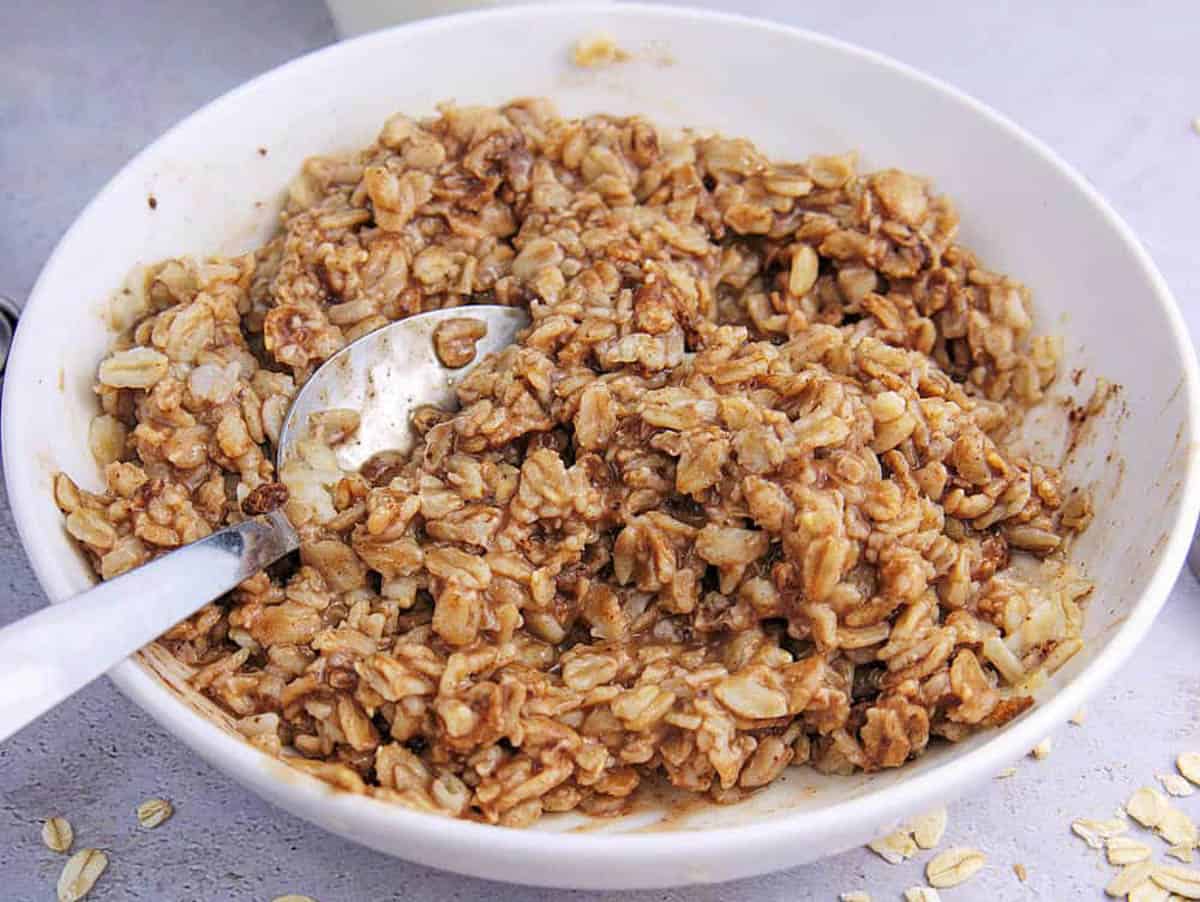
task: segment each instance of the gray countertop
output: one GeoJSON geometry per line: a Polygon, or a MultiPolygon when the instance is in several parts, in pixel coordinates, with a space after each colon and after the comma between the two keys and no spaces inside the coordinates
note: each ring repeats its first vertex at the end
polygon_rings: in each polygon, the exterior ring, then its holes
{"type": "MultiPolygon", "coordinates": [[[[50,899],[63,859],[41,846],[39,825],[48,814],[68,815],[80,844],[107,849],[111,863],[91,897],[97,900],[269,900],[286,892],[304,893],[322,902],[350,900],[600,900],[604,895],[503,886],[425,869],[352,845],[266,805],[205,765],[102,680],[0,748],[0,900],[50,899]],[[174,800],[176,816],[154,832],[138,829],[132,808],[151,794],[174,800]]],[[[853,3],[697,2],[787,21],[883,51],[951,82],[1010,116],[1077,166],[1113,203],[1145,242],[1176,293],[1194,334],[1200,334],[1200,137],[1190,125],[1200,113],[1200,20],[1193,2],[993,4],[987,10],[954,0],[908,3],[863,0],[853,3]]],[[[0,292],[23,299],[54,244],[84,204],[129,157],[182,116],[258,72],[334,40],[332,25],[320,0],[65,2],[8,0],[0,33],[0,292]]],[[[1185,749],[1200,751],[1200,586],[1185,573],[1147,642],[1091,705],[1084,725],[1061,728],[1049,759],[1022,761],[1018,773],[952,805],[946,842],[977,846],[989,855],[987,868],[967,885],[944,893],[945,901],[1100,899],[1110,870],[1066,828],[1074,816],[1106,817],[1135,787],[1150,783],[1185,749]],[[1021,884],[1011,870],[1019,862],[1030,878],[1021,884]]],[[[920,882],[924,856],[893,867],[863,849],[827,861],[750,881],[713,887],[626,894],[634,902],[688,899],[834,900],[841,891],[869,890],[875,899],[899,899],[904,889],[920,882]]],[[[44,600],[22,553],[0,489],[0,623],[35,610],[44,600]]],[[[1200,819],[1200,793],[1179,805],[1200,819]]]]}

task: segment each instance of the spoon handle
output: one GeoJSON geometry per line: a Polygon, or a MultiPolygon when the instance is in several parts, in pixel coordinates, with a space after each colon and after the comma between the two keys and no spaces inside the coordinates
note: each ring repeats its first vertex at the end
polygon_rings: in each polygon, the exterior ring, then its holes
{"type": "Polygon", "coordinates": [[[0,629],[0,742],[8,737],[186,617],[299,546],[298,537],[282,513],[277,511],[221,530],[75,596],[0,629]]]}

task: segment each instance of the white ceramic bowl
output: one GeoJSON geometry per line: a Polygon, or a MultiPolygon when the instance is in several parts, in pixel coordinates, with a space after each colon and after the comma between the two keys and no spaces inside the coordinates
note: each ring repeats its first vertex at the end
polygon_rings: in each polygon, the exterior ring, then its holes
{"type": "MultiPolygon", "coordinates": [[[[206,759],[268,800],[338,834],[392,854],[441,868],[507,881],[591,888],[631,888],[732,879],[806,862],[862,842],[903,817],[984,781],[1059,724],[1126,659],[1164,601],[1182,563],[1200,499],[1197,476],[1197,370],[1184,325],[1164,283],[1129,230],[1080,176],[1012,124],[951,88],[877,55],[798,30],[731,16],[667,8],[623,6],[521,7],[414,24],[325,49],[258,78],[188,118],[131,162],[86,209],[50,258],[25,309],[7,375],[3,408],[4,462],[12,508],[32,565],[51,601],[86,589],[93,577],[65,534],[51,497],[50,474],[59,468],[90,484],[100,479],[87,450],[87,425],[97,406],[90,385],[109,338],[100,314],[134,263],[185,253],[245,251],[269,234],[280,191],[306,155],[366,144],[393,110],[427,113],[439,99],[489,103],[520,95],[551,95],[566,113],[644,113],[663,123],[711,127],[757,140],[769,153],[790,158],[860,147],[867,167],[893,165],[929,175],[960,204],[964,238],[986,261],[1032,285],[1040,328],[1066,337],[1065,371],[1084,370],[1080,394],[1098,373],[1123,386],[1118,399],[1067,465],[1070,479],[1096,488],[1098,519],[1076,547],[1077,559],[1099,586],[1087,616],[1087,647],[1041,692],[1040,705],[1008,726],[955,746],[939,745],[910,767],[867,776],[825,781],[803,768],[741,805],[693,810],[645,830],[654,813],[571,833],[572,821],[545,819],[537,830],[517,831],[440,818],[341,793],[268,759],[229,733],[211,707],[183,684],[178,666],[154,647],[111,671],[120,689],[206,759]],[[636,59],[608,70],[578,71],[567,63],[573,40],[597,28],[609,31],[636,59]]],[[[1047,452],[1063,435],[1061,409],[1051,405],[1031,426],[1047,452]]]]}

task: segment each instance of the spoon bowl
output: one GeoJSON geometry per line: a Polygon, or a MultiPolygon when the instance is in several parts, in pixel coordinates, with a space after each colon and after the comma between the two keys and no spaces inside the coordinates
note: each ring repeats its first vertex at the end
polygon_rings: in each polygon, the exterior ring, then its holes
{"type": "MultiPolygon", "coordinates": [[[[271,510],[254,506],[253,491],[243,506],[247,519],[179,548],[63,602],[41,610],[0,630],[0,658],[7,670],[0,684],[0,742],[179,622],[266,567],[299,548],[299,538],[278,506],[283,493],[268,493],[276,499],[271,510]]],[[[360,414],[358,430],[336,448],[340,464],[354,471],[379,451],[406,451],[413,445],[409,414],[420,405],[450,406],[455,400],[455,387],[481,357],[509,345],[530,319],[525,311],[501,306],[485,305],[434,311],[402,319],[358,339],[331,356],[300,389],[286,416],[276,454],[280,471],[308,430],[310,416],[322,410],[350,408],[360,414]],[[438,327],[459,317],[481,322],[485,333],[475,343],[475,354],[464,366],[448,367],[440,360],[434,344],[438,327]]]]}
{"type": "Polygon", "coordinates": [[[363,336],[331,356],[298,391],[285,418],[280,433],[277,461],[280,470],[294,452],[297,441],[307,433],[309,419],[315,412],[344,407],[360,413],[358,429],[334,448],[339,464],[346,470],[356,470],[379,451],[408,452],[413,443],[410,413],[419,406],[433,405],[444,409],[456,402],[455,387],[480,359],[509,345],[530,320],[524,309],[494,305],[480,305],[467,308],[450,308],[413,315],[363,336]],[[487,331],[475,344],[474,359],[464,367],[448,367],[439,359],[434,340],[438,327],[458,318],[481,322],[487,331]]]}

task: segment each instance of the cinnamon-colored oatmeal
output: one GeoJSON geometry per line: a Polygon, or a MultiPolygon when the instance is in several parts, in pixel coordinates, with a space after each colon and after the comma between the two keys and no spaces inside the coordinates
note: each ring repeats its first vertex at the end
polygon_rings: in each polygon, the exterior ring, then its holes
{"type": "MultiPolygon", "coordinates": [[[[350,157],[311,158],[293,185],[278,235],[255,253],[232,259],[172,260],[142,270],[113,305],[117,342],[100,369],[92,451],[105,467],[107,491],[92,495],[60,475],[54,489],[70,530],[106,579],[246,515],[281,503],[304,540],[298,561],[255,577],[168,632],[160,641],[194,671],[193,684],[232,712],[249,741],[342,788],[457,816],[522,827],[547,812],[621,813],[646,775],[729,802],[803,763],[833,774],[900,766],[938,737],[954,740],[1007,721],[1032,704],[1028,691],[1080,648],[1081,600],[1091,588],[1061,561],[1068,539],[1091,519],[1089,498],[1064,486],[1056,469],[1021,455],[1009,439],[1055,375],[1055,341],[1032,337],[1029,292],[955,243],[956,214],[922,179],[894,170],[858,175],[853,154],[773,164],[745,140],[663,131],[640,118],[561,119],[545,100],[520,100],[500,109],[444,107],[435,119],[390,118],[375,144],[350,157]],[[330,447],[355,429],[354,411],[329,411],[298,459],[276,475],[273,450],[291,396],[320,363],[353,338],[414,312],[476,302],[528,306],[534,323],[513,348],[479,362],[460,385],[460,412],[419,411],[419,447],[343,474],[330,447]],[[1009,566],[1015,553],[1046,558],[1044,579],[1030,583],[1009,566]]],[[[438,346],[450,366],[471,360],[474,327],[460,321],[438,346]]]]}

